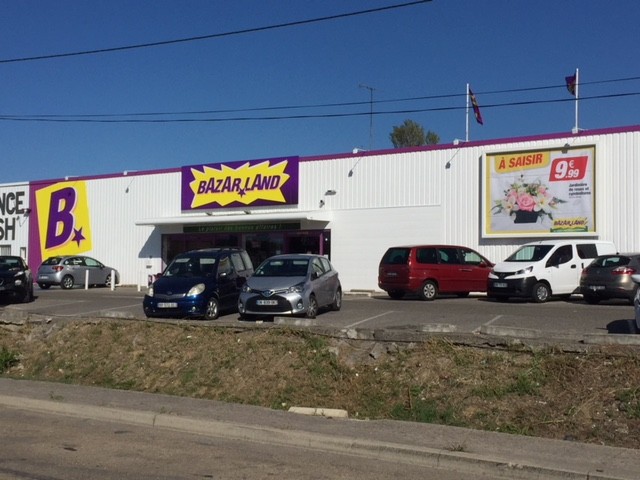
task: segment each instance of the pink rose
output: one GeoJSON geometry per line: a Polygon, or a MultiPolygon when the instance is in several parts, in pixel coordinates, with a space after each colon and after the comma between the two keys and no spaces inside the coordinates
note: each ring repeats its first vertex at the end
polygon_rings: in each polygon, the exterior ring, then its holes
{"type": "Polygon", "coordinates": [[[526,193],[518,196],[517,202],[520,210],[525,211],[533,211],[535,204],[535,200],[530,194],[526,193]]]}

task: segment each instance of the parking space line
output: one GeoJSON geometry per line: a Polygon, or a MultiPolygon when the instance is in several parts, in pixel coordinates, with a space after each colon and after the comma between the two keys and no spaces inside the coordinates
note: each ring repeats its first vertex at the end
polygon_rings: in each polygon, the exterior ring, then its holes
{"type": "Polygon", "coordinates": [[[482,327],[484,326],[488,326],[490,325],[502,317],[504,315],[498,315],[496,316],[487,322],[473,330],[473,333],[478,333],[480,332],[482,327]]]}
{"type": "Polygon", "coordinates": [[[367,322],[386,315],[393,313],[396,313],[393,311],[388,311],[372,317],[367,318],[349,325],[348,325],[343,328],[351,328],[363,323],[367,322]]]}

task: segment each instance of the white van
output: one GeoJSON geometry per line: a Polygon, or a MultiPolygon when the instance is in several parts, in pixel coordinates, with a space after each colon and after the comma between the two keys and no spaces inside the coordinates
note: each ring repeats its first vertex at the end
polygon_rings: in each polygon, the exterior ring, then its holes
{"type": "Polygon", "coordinates": [[[579,291],[580,276],[582,271],[595,257],[605,254],[615,254],[617,250],[613,242],[586,240],[546,240],[524,244],[503,262],[497,263],[489,273],[487,287],[487,297],[505,301],[510,297],[520,297],[529,298],[538,303],[546,302],[551,295],[568,296],[579,291]]]}

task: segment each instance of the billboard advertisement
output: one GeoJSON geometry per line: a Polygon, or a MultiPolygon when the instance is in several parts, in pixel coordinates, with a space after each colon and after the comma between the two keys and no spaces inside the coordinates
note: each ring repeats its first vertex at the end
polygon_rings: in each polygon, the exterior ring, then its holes
{"type": "Polygon", "coordinates": [[[484,154],[483,163],[483,203],[481,210],[483,237],[582,236],[594,236],[596,232],[595,205],[595,145],[587,146],[491,153],[484,154]]]}

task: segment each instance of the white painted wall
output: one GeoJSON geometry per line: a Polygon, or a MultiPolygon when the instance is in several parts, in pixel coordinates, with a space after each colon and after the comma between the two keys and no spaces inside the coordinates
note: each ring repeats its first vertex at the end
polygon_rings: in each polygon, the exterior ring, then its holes
{"type": "MultiPolygon", "coordinates": [[[[493,261],[499,261],[532,238],[481,238],[481,160],[484,153],[561,147],[565,145],[596,145],[595,191],[598,238],[615,242],[620,251],[640,251],[640,205],[635,196],[640,182],[640,126],[574,135],[569,134],[482,143],[436,146],[400,152],[372,152],[366,155],[337,155],[331,158],[302,158],[299,167],[299,205],[285,207],[282,211],[300,210],[331,214],[332,220],[325,225],[332,232],[332,260],[340,272],[345,290],[377,290],[377,267],[381,256],[390,245],[424,243],[448,243],[466,245],[479,251],[493,261]],[[326,190],[336,190],[335,196],[325,196],[326,190]]],[[[180,217],[180,170],[116,175],[102,178],[86,179],[92,220],[93,250],[89,254],[120,270],[122,284],[146,283],[146,274],[160,270],[160,234],[182,232],[182,225],[158,226],[139,226],[135,223],[148,218],[180,217]]],[[[11,248],[27,244],[26,221],[17,232],[11,248]]],[[[200,213],[188,215],[201,217],[203,224],[219,215],[208,216],[200,213]]],[[[11,185],[0,185],[0,192],[17,188],[11,185]]],[[[277,208],[260,211],[278,212],[277,208]]]]}

